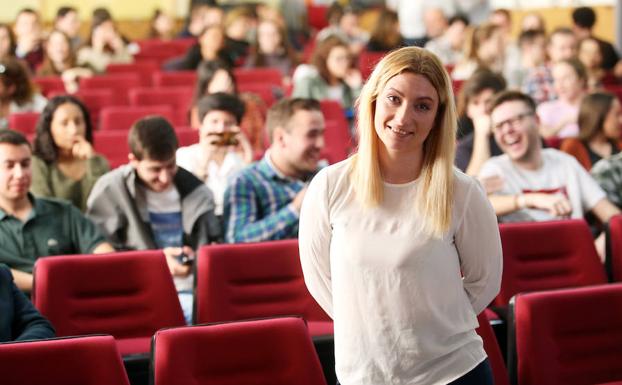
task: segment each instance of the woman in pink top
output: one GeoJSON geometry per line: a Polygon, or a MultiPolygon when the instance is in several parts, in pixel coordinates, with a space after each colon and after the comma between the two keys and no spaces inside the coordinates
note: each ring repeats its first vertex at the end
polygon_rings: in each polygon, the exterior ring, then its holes
{"type": "Polygon", "coordinates": [[[544,138],[555,137],[565,138],[568,137],[575,137],[579,135],[578,118],[579,107],[587,89],[587,73],[583,64],[577,58],[571,58],[559,62],[554,65],[552,71],[554,82],[554,87],[559,99],[541,103],[537,108],[537,114],[540,120],[540,133],[544,138]]]}

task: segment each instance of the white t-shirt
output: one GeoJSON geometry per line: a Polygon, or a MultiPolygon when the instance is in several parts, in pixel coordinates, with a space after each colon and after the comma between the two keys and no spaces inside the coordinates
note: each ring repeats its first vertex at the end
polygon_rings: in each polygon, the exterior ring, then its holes
{"type": "MultiPolygon", "coordinates": [[[[210,161],[207,166],[207,178],[205,183],[212,192],[214,196],[215,208],[215,215],[223,215],[223,206],[224,194],[229,181],[242,169],[246,166],[243,158],[235,151],[231,151],[226,154],[221,165],[214,161],[210,161]]],[[[179,148],[176,153],[176,161],[177,165],[195,174],[200,174],[198,168],[201,163],[200,153],[202,149],[199,143],[193,145],[179,148]]]]}
{"type": "MultiPolygon", "coordinates": [[[[543,192],[555,194],[565,194],[570,201],[573,209],[571,218],[583,218],[585,212],[590,211],[601,199],[605,198],[605,193],[594,180],[577,161],[574,157],[554,149],[542,149],[542,167],[534,171],[522,169],[514,165],[506,154],[490,158],[480,169],[479,177],[500,176],[504,179],[503,189],[495,194],[508,195],[531,192],[543,192]]],[[[550,215],[547,211],[534,209],[524,209],[499,217],[502,222],[542,221],[560,219],[550,215]]]]}
{"type": "Polygon", "coordinates": [[[391,385],[446,384],[460,377],[475,367],[486,357],[481,340],[474,330],[477,326],[476,314],[483,310],[498,292],[501,278],[502,255],[497,222],[493,210],[480,185],[471,178],[455,171],[455,193],[451,228],[442,239],[431,239],[418,232],[423,219],[414,210],[414,197],[419,181],[398,185],[384,184],[384,201],[379,207],[365,208],[357,201],[348,176],[349,159],[323,169],[312,181],[305,196],[300,218],[300,256],[307,287],[319,304],[334,320],[336,371],[341,385],[391,385]]]}
{"type": "MultiPolygon", "coordinates": [[[[171,186],[168,190],[161,192],[155,192],[145,188],[145,194],[150,224],[155,242],[159,248],[172,247],[179,247],[183,246],[183,225],[181,211],[181,201],[179,193],[175,187],[171,186]]],[[[193,275],[183,277],[173,277],[177,291],[192,290],[193,284],[193,275]]]]}

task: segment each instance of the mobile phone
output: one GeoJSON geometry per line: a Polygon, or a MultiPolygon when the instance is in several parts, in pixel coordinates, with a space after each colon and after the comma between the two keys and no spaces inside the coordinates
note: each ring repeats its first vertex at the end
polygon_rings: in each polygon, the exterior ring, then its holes
{"type": "Polygon", "coordinates": [[[180,264],[185,265],[191,265],[193,262],[194,261],[191,257],[184,253],[181,253],[181,254],[177,256],[177,260],[180,264]]]}

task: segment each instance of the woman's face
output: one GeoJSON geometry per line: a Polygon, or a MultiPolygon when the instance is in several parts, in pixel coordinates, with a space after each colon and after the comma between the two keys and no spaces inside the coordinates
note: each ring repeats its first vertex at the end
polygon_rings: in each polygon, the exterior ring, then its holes
{"type": "Polygon", "coordinates": [[[561,62],[555,65],[552,70],[552,74],[554,82],[554,87],[560,99],[565,100],[574,100],[579,95],[580,95],[583,89],[583,82],[579,79],[578,75],[574,69],[569,63],[561,62]]]}
{"type": "Polygon", "coordinates": [[[10,52],[11,46],[11,42],[9,34],[9,31],[5,28],[0,28],[0,58],[2,58],[8,56],[10,52]]]}
{"type": "Polygon", "coordinates": [[[582,41],[579,47],[578,58],[584,65],[588,69],[597,69],[601,67],[602,61],[602,56],[599,44],[594,40],[589,39],[582,41]]]}
{"type": "Polygon", "coordinates": [[[489,106],[493,98],[494,94],[494,89],[484,89],[479,93],[475,95],[470,98],[467,104],[466,115],[471,119],[475,119],[483,115],[486,115],[489,106]]]}
{"type": "Polygon", "coordinates": [[[375,110],[374,123],[375,131],[386,151],[390,153],[413,153],[422,152],[424,142],[434,125],[439,105],[439,95],[428,79],[421,75],[405,72],[391,78],[380,92],[375,103],[375,110]]]}
{"type": "Polygon", "coordinates": [[[611,139],[616,141],[620,139],[621,134],[622,120],[622,108],[619,101],[616,97],[612,103],[611,107],[608,112],[605,118],[603,125],[603,132],[607,138],[611,139]]]}
{"type": "Polygon", "coordinates": [[[348,71],[350,66],[350,55],[347,47],[343,46],[336,46],[331,49],[327,58],[327,67],[330,74],[334,77],[338,79],[342,79],[346,77],[348,71]]]}
{"type": "Polygon", "coordinates": [[[273,22],[265,21],[259,24],[257,32],[258,43],[260,51],[266,54],[272,54],[277,53],[282,44],[281,39],[278,28],[273,22]]]}
{"type": "Polygon", "coordinates": [[[86,131],[86,123],[84,117],[80,108],[75,104],[67,102],[58,106],[53,115],[50,129],[52,136],[54,142],[59,149],[67,151],[71,151],[74,145],[78,142],[84,140],[86,131]]]}
{"type": "Polygon", "coordinates": [[[46,52],[49,58],[54,62],[64,62],[69,55],[70,51],[70,46],[67,40],[61,33],[57,32],[53,32],[49,37],[46,46],[46,52]]]}
{"type": "Polygon", "coordinates": [[[222,29],[213,27],[215,28],[210,28],[203,33],[200,38],[199,41],[201,48],[201,52],[204,58],[212,59],[211,56],[215,56],[218,52],[224,45],[224,37],[222,29]]]}
{"type": "Polygon", "coordinates": [[[233,94],[235,90],[234,83],[228,72],[222,69],[218,69],[215,73],[207,88],[207,94],[212,94],[218,92],[224,92],[229,94],[233,94]]]}
{"type": "Polygon", "coordinates": [[[477,51],[477,55],[483,62],[488,63],[493,62],[499,57],[500,53],[504,53],[504,45],[502,32],[500,30],[496,30],[489,38],[482,41],[477,51]]]}

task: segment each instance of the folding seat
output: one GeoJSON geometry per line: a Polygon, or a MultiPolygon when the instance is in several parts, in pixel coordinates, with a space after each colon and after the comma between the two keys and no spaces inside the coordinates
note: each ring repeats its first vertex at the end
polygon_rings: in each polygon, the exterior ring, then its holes
{"type": "Polygon", "coordinates": [[[503,357],[494,332],[490,324],[490,322],[487,316],[487,312],[482,312],[478,317],[479,326],[476,331],[483,341],[484,349],[488,356],[489,362],[491,366],[495,385],[510,385],[507,370],[504,363],[503,357]]]}
{"type": "Polygon", "coordinates": [[[218,322],[286,315],[301,315],[307,321],[311,336],[333,335],[333,329],[331,320],[310,295],[305,285],[299,258],[298,243],[296,239],[290,240],[240,244],[224,244],[203,246],[199,251],[196,264],[195,313],[195,323],[218,322]]]}
{"type": "Polygon", "coordinates": [[[128,144],[128,136],[129,132],[125,130],[111,130],[107,131],[93,131],[93,145],[95,152],[96,152],[104,156],[108,161],[112,170],[128,162],[129,147],[128,144]]]}
{"type": "Polygon", "coordinates": [[[145,60],[140,62],[130,63],[111,63],[106,68],[106,74],[117,74],[128,73],[137,74],[139,77],[141,82],[141,86],[148,87],[152,85],[152,81],[153,73],[159,70],[160,66],[158,62],[154,60],[145,60]]]}
{"type": "Polygon", "coordinates": [[[154,115],[159,115],[164,117],[172,124],[175,120],[174,112],[172,107],[168,105],[153,105],[149,106],[113,106],[103,108],[100,112],[99,130],[121,130],[125,131],[129,130],[136,121],[147,116],[154,115]]]}
{"type": "Polygon", "coordinates": [[[20,132],[27,135],[34,134],[36,130],[36,126],[40,116],[40,113],[36,112],[21,112],[9,114],[8,121],[9,128],[20,132]]]}
{"type": "Polygon", "coordinates": [[[364,80],[369,77],[376,65],[388,52],[375,52],[363,50],[359,55],[358,63],[358,67],[364,80]]]}
{"type": "Polygon", "coordinates": [[[349,124],[343,109],[338,102],[330,100],[324,100],[320,102],[322,112],[325,118],[326,128],[324,137],[325,141],[325,147],[323,151],[323,156],[329,159],[330,163],[334,163],[341,160],[345,159],[354,145],[349,129],[349,124]]]}
{"type": "Polygon", "coordinates": [[[129,385],[128,377],[124,369],[113,336],[95,336],[73,337],[44,340],[6,343],[0,344],[0,371],[2,375],[2,383],[8,385],[39,385],[43,384],[86,385],[129,385]]]}
{"type": "Polygon", "coordinates": [[[165,104],[169,105],[173,108],[174,118],[172,122],[175,125],[185,125],[189,123],[189,113],[192,102],[193,94],[193,87],[141,87],[129,89],[129,94],[130,104],[134,106],[141,106],[160,105],[165,104]]]}
{"type": "Polygon", "coordinates": [[[173,71],[171,72],[157,72],[153,73],[153,87],[190,87],[195,88],[197,80],[197,75],[196,71],[173,71]]]}
{"type": "Polygon", "coordinates": [[[213,384],[224,385],[258,385],[262,384],[279,385],[326,385],[317,356],[314,350],[304,321],[296,317],[276,318],[186,327],[160,330],[154,335],[152,351],[152,385],[173,385],[184,384],[207,385],[213,384]]]}
{"type": "Polygon", "coordinates": [[[587,287],[536,292],[519,294],[515,297],[513,308],[514,313],[517,359],[517,368],[516,372],[519,385],[585,385],[600,384],[615,381],[622,383],[622,283],[587,287]]]}
{"type": "Polygon", "coordinates": [[[511,297],[518,293],[530,291],[583,286],[606,283],[607,281],[604,268],[596,251],[591,233],[587,224],[584,220],[575,219],[543,222],[511,223],[499,225],[502,245],[504,264],[501,288],[499,293],[494,302],[495,306],[503,306],[507,305],[511,297]]]}
{"type": "Polygon", "coordinates": [[[50,93],[54,92],[59,93],[64,93],[66,92],[64,83],[60,76],[35,76],[32,80],[40,90],[41,94],[47,97],[50,93]]]}
{"type": "Polygon", "coordinates": [[[32,295],[33,302],[42,314],[47,317],[54,326],[58,336],[65,336],[98,333],[112,334],[117,341],[121,355],[144,354],[149,353],[151,336],[158,330],[164,327],[181,326],[185,324],[178,298],[164,255],[161,250],[148,250],[92,255],[79,255],[57,256],[39,258],[35,264],[35,283],[32,295]]]}
{"type": "Polygon", "coordinates": [[[111,89],[79,89],[74,95],[82,101],[88,109],[90,114],[92,123],[94,128],[98,128],[99,119],[100,113],[103,108],[115,105],[115,92],[111,89]]]}
{"type": "Polygon", "coordinates": [[[284,96],[284,91],[281,87],[274,85],[270,84],[252,83],[247,83],[243,84],[238,84],[238,90],[241,94],[242,92],[254,94],[260,97],[267,108],[273,105],[278,98],[284,96]]]}
{"type": "Polygon", "coordinates": [[[328,26],[328,22],[327,17],[328,6],[324,5],[319,5],[307,4],[307,17],[309,26],[318,31],[328,26]]]}
{"type": "Polygon", "coordinates": [[[282,83],[283,75],[278,69],[266,67],[264,68],[234,68],[234,76],[238,87],[247,84],[262,84],[266,85],[269,84],[274,86],[281,87],[282,83]]]}
{"type": "Polygon", "coordinates": [[[180,127],[176,127],[175,132],[177,136],[180,147],[184,146],[188,146],[199,142],[199,134],[198,130],[187,127],[182,128],[180,127]]]}
{"type": "Polygon", "coordinates": [[[610,219],[608,226],[607,237],[607,259],[606,263],[611,280],[617,282],[622,282],[622,215],[616,215],[610,219]]]}
{"type": "Polygon", "coordinates": [[[80,79],[80,90],[93,89],[110,89],[114,94],[116,105],[128,105],[129,103],[127,89],[141,86],[141,79],[139,75],[135,73],[117,73],[113,74],[109,74],[99,75],[87,78],[80,79]]]}

